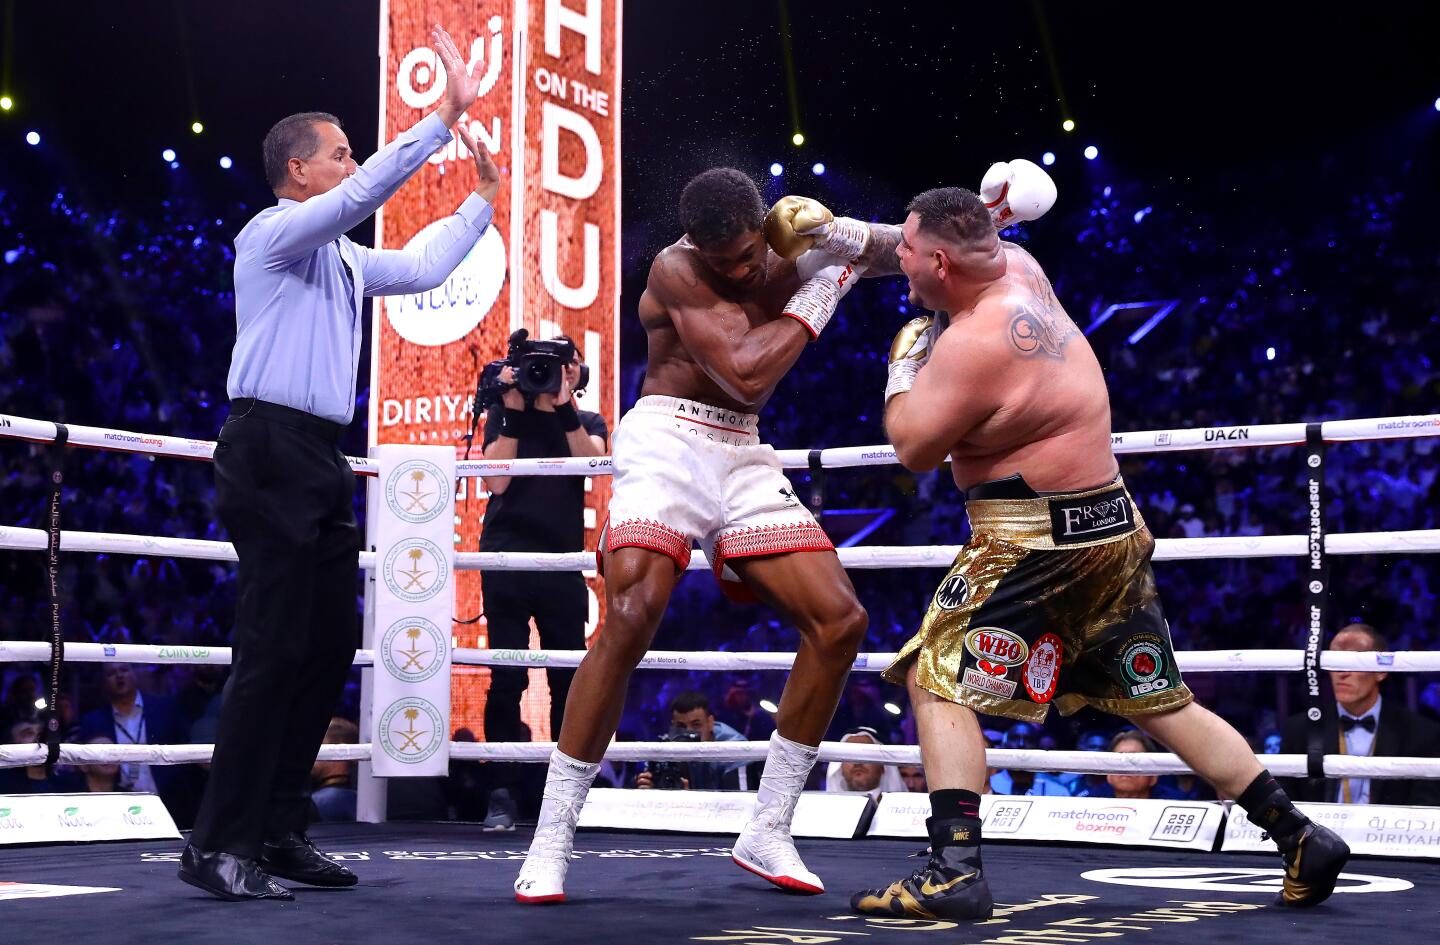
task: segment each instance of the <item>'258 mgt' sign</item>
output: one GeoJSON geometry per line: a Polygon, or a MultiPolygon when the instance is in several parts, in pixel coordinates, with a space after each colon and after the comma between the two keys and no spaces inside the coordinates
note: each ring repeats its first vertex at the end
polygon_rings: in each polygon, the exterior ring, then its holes
{"type": "Polygon", "coordinates": [[[454,451],[447,447],[380,446],[372,452],[379,465],[380,500],[369,507],[378,516],[375,606],[376,646],[371,739],[374,772],[381,777],[442,775],[448,768],[451,627],[454,608],[454,451]]]}

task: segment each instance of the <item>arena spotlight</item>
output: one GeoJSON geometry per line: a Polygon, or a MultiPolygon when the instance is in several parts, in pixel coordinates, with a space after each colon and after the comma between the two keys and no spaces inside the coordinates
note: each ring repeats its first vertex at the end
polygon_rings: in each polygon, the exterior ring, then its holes
{"type": "Polygon", "coordinates": [[[763,699],[759,701],[759,706],[764,710],[772,714],[778,713],[778,705],[767,699],[763,699]]]}
{"type": "Polygon", "coordinates": [[[229,156],[223,156],[219,158],[219,166],[223,169],[230,170],[234,163],[229,156]]]}
{"type": "Polygon", "coordinates": [[[1276,356],[1276,350],[1273,346],[1271,347],[1267,347],[1265,354],[1268,361],[1273,361],[1276,356]]]}
{"type": "Polygon", "coordinates": [[[192,133],[198,135],[204,132],[204,125],[199,121],[194,121],[191,126],[192,133]]]}
{"type": "Polygon", "coordinates": [[[825,175],[826,167],[823,162],[816,162],[812,167],[812,173],[817,176],[825,175]]]}
{"type": "Polygon", "coordinates": [[[170,148],[167,148],[162,151],[162,160],[168,163],[174,163],[177,159],[177,155],[174,149],[170,148]]]}
{"type": "MultiPolygon", "coordinates": [[[[8,111],[13,108],[13,100],[9,95],[0,96],[0,110],[8,111]]],[[[1437,101],[1437,108],[1440,108],[1440,101],[1437,101]]]]}
{"type": "Polygon", "coordinates": [[[34,708],[39,711],[44,711],[48,706],[47,701],[43,698],[37,698],[34,703],[34,708]]]}
{"type": "Polygon", "coordinates": [[[782,175],[784,171],[783,165],[778,162],[770,164],[770,174],[774,177],[778,177],[782,175]]]}
{"type": "Polygon", "coordinates": [[[1097,147],[1092,145],[1086,147],[1084,151],[1084,157],[1088,160],[1095,160],[1098,156],[1099,152],[1097,147]]]}
{"type": "Polygon", "coordinates": [[[883,708],[891,714],[898,716],[902,714],[901,708],[893,702],[885,702],[883,708]]]}
{"type": "Polygon", "coordinates": [[[796,146],[802,146],[805,142],[805,137],[802,132],[796,131],[792,137],[792,144],[796,146]]]}
{"type": "Polygon", "coordinates": [[[40,144],[41,138],[38,132],[34,131],[31,131],[26,134],[25,139],[27,143],[32,146],[37,146],[40,144]]]}
{"type": "MultiPolygon", "coordinates": [[[[1437,112],[1440,112],[1440,97],[1437,97],[1434,103],[1434,107],[1437,112]]],[[[6,99],[0,102],[0,107],[4,107],[8,109],[9,105],[2,104],[5,101],[9,101],[6,99]]]]}
{"type": "Polygon", "coordinates": [[[1073,120],[1067,118],[1062,123],[1062,129],[1067,133],[1075,131],[1076,124],[1073,120]]]}
{"type": "Polygon", "coordinates": [[[1056,160],[1056,156],[1053,152],[1047,151],[1042,156],[1042,163],[1046,166],[1050,166],[1054,164],[1056,160]]]}

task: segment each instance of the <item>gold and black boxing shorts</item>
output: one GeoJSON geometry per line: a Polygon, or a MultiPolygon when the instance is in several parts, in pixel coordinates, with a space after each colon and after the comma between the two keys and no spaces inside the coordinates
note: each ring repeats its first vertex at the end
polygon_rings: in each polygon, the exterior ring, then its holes
{"type": "Polygon", "coordinates": [[[1040,495],[1018,475],[981,484],[968,491],[966,508],[973,532],[933,597],[918,633],[904,646],[884,676],[902,685],[913,661],[919,685],[945,699],[981,712],[1038,723],[1043,721],[1052,702],[1067,716],[1086,705],[1120,716],[1155,714],[1183,706],[1194,698],[1180,676],[1150,563],[1155,544],[1121,479],[1089,490],[1040,495]]]}

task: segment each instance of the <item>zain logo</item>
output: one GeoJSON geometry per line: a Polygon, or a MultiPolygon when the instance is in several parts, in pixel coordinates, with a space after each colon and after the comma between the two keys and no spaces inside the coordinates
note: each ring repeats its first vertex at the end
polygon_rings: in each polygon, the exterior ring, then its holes
{"type": "Polygon", "coordinates": [[[422,460],[409,460],[398,465],[391,473],[385,485],[385,498],[391,513],[405,522],[413,524],[425,524],[437,518],[445,509],[450,497],[450,481],[436,465],[422,460]]]}

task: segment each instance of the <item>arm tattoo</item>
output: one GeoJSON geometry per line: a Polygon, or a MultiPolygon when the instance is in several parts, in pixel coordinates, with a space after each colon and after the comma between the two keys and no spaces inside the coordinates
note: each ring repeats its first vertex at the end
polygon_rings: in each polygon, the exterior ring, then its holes
{"type": "Polygon", "coordinates": [[[1064,345],[1078,333],[1078,329],[1064,312],[1055,295],[1050,282],[1033,258],[1022,250],[1019,255],[1023,270],[1020,281],[1031,293],[1032,299],[1013,305],[1009,329],[1010,339],[1015,348],[1025,355],[1037,354],[1056,359],[1064,359],[1064,345]]]}
{"type": "Polygon", "coordinates": [[[856,260],[856,268],[861,270],[862,277],[870,277],[898,275],[901,271],[895,251],[901,240],[901,229],[898,225],[869,223],[871,238],[870,242],[860,259],[856,260]]]}

